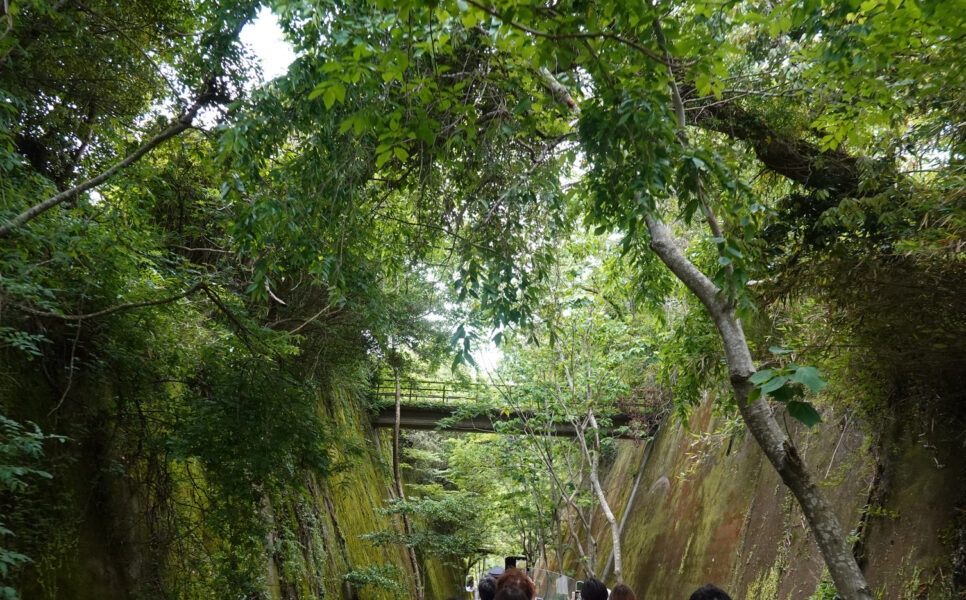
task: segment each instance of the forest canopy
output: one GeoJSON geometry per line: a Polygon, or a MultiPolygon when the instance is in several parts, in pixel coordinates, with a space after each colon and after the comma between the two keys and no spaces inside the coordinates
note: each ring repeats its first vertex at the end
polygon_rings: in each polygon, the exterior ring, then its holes
{"type": "Polygon", "coordinates": [[[965,418],[966,295],[966,4],[961,0],[860,0],[643,2],[518,0],[231,2],[201,0],[56,2],[5,2],[0,20],[0,359],[0,506],[0,572],[7,597],[37,575],[53,523],[68,516],[78,498],[61,498],[42,523],[36,507],[78,461],[106,482],[119,471],[132,492],[148,498],[153,517],[138,517],[155,554],[136,559],[139,584],[186,598],[262,592],[267,507],[344,470],[368,449],[338,407],[361,406],[377,375],[386,372],[473,377],[474,351],[494,343],[506,356],[499,376],[534,384],[526,393],[569,397],[585,426],[627,398],[646,398],[663,417],[672,411],[683,421],[701,400],[712,396],[726,415],[741,417],[801,504],[840,592],[847,598],[871,598],[840,527],[821,520],[830,513],[773,413],[815,426],[830,406],[854,411],[874,429],[888,419],[965,418]],[[265,7],[276,15],[296,57],[286,73],[264,83],[239,33],[265,7]],[[93,465],[81,458],[92,443],[98,447],[93,465]]]}

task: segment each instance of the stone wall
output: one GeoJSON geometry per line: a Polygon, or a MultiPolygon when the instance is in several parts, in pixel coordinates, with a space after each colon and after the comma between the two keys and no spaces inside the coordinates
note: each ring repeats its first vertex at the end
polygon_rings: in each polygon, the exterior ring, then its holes
{"type": "MultiPolygon", "coordinates": [[[[623,539],[624,577],[642,599],[687,599],[691,591],[706,583],[716,583],[736,599],[805,599],[815,593],[823,577],[824,565],[796,503],[742,425],[714,415],[709,403],[692,413],[689,429],[668,421],[654,440],[623,539]]],[[[954,554],[962,549],[966,487],[966,464],[962,431],[950,423],[917,420],[915,425],[896,419],[874,440],[850,414],[829,414],[823,424],[809,431],[789,418],[782,418],[834,506],[845,530],[851,530],[869,582],[881,598],[953,598],[954,554]]],[[[606,489],[617,514],[621,514],[635,475],[646,457],[645,446],[623,442],[606,478],[606,489]]],[[[599,533],[601,569],[610,551],[610,533],[604,529],[599,533]]]]}

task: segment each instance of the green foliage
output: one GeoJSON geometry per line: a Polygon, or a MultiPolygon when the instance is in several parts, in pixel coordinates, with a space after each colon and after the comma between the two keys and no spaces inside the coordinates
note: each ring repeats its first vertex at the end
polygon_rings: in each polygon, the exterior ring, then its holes
{"type": "Polygon", "coordinates": [[[485,548],[487,540],[483,513],[486,507],[479,497],[470,492],[438,490],[431,494],[404,500],[391,500],[383,512],[389,515],[409,515],[419,524],[408,534],[393,530],[383,530],[363,535],[362,538],[378,546],[400,544],[417,549],[422,556],[437,558],[442,562],[465,570],[481,557],[481,549],[485,548]]]}
{"type": "MultiPolygon", "coordinates": [[[[799,366],[792,361],[780,368],[759,370],[748,379],[757,387],[749,394],[748,402],[752,402],[764,394],[784,404],[792,417],[810,427],[822,422],[821,416],[810,403],[799,399],[804,397],[806,389],[816,394],[827,385],[816,368],[808,366],[799,366]]],[[[790,351],[772,346],[771,351],[776,354],[786,354],[790,351]]]]}
{"type": "MultiPolygon", "coordinates": [[[[37,468],[43,455],[43,442],[49,440],[64,441],[61,436],[43,434],[37,425],[32,423],[27,427],[0,414],[0,496],[23,491],[29,484],[29,478],[36,477],[49,479],[53,476],[48,472],[37,468]]],[[[8,581],[13,571],[31,560],[27,555],[4,547],[0,547],[0,598],[15,600],[19,597],[15,588],[1,584],[8,581]]],[[[0,537],[14,537],[15,533],[6,527],[0,519],[0,537]]]]}
{"type": "MultiPolygon", "coordinates": [[[[954,398],[962,388],[964,261],[963,157],[965,12],[940,0],[693,3],[558,2],[551,11],[530,2],[496,0],[485,10],[465,2],[271,2],[299,56],[283,77],[255,86],[237,35],[258,4],[210,1],[51,3],[31,0],[12,4],[0,40],[0,222],[98,174],[142,145],[203,94],[206,118],[88,192],[57,206],[0,238],[0,346],[45,376],[52,392],[15,419],[49,415],[43,430],[64,433],[69,422],[102,452],[92,481],[129,482],[147,514],[142,534],[155,541],[148,580],[182,598],[262,593],[268,519],[263,503],[349,468],[362,449],[336,415],[356,406],[383,361],[398,369],[435,374],[443,360],[471,364],[474,345],[492,340],[506,351],[499,376],[516,386],[486,406],[533,408],[532,431],[594,413],[603,427],[612,412],[641,404],[641,434],[673,407],[682,418],[709,392],[721,392],[729,381],[718,334],[706,312],[653,255],[644,216],[662,216],[694,266],[709,276],[746,327],[751,347],[777,346],[780,359],[763,356],[751,382],[809,427],[822,420],[805,395],[832,383],[822,401],[841,402],[850,384],[897,398],[954,398]],[[782,346],[804,349],[799,364],[784,361],[782,346]]],[[[394,540],[447,552],[452,562],[472,558],[471,539],[546,551],[564,489],[584,508],[594,501],[573,474],[553,481],[535,465],[565,466],[578,448],[558,440],[532,446],[448,441],[410,446],[411,474],[426,495],[398,507],[426,521],[420,538],[394,540]],[[458,500],[506,519],[471,520],[458,500]]],[[[43,477],[37,434],[10,421],[0,483],[18,500],[29,477],[43,477]]],[[[30,569],[11,549],[3,569],[30,569]]],[[[388,572],[359,570],[378,587],[388,572]]],[[[520,419],[502,426],[507,434],[526,426],[520,419]]],[[[606,436],[593,456],[607,457],[606,436]]],[[[865,415],[883,411],[868,400],[865,415]]]]}
{"type": "Polygon", "coordinates": [[[398,582],[402,574],[395,565],[377,566],[370,565],[360,569],[354,570],[343,576],[344,580],[356,586],[371,586],[391,592],[394,598],[403,597],[410,592],[407,588],[398,582]]]}
{"type": "Polygon", "coordinates": [[[37,425],[30,423],[28,428],[22,424],[0,415],[0,462],[0,490],[7,491],[16,491],[24,489],[28,484],[24,477],[35,476],[46,478],[51,478],[50,474],[40,469],[35,468],[27,465],[38,463],[43,454],[43,442],[47,440],[55,440],[64,441],[61,436],[43,434],[37,425]]]}
{"type": "Polygon", "coordinates": [[[809,600],[841,600],[841,596],[837,592],[836,588],[826,574],[819,583],[814,593],[809,598],[809,600]]]}

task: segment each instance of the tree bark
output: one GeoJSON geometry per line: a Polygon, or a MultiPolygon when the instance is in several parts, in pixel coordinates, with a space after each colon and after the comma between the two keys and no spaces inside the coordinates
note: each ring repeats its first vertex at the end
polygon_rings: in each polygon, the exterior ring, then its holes
{"type": "Polygon", "coordinates": [[[620,532],[619,527],[599,480],[599,431],[592,407],[588,412],[588,422],[593,430],[595,442],[594,452],[590,452],[582,431],[577,436],[585,457],[590,467],[589,477],[605,517],[610,527],[612,536],[612,555],[614,559],[614,574],[618,583],[623,583],[622,570],[622,556],[620,544],[620,532]]]}
{"type": "MultiPolygon", "coordinates": [[[[733,102],[711,102],[705,107],[696,108],[690,111],[688,122],[703,129],[720,133],[748,144],[765,167],[811,189],[822,189],[830,191],[830,196],[839,197],[853,195],[860,191],[861,173],[858,165],[859,159],[841,150],[823,150],[817,145],[803,139],[791,137],[777,131],[758,115],[747,111],[733,102]]],[[[682,96],[693,92],[693,88],[682,88],[682,96]]]]}
{"type": "Polygon", "coordinates": [[[756,370],[740,321],[736,318],[734,307],[724,300],[720,289],[688,260],[676,246],[665,224],[651,213],[645,213],[645,220],[652,237],[651,248],[665,264],[698,298],[710,313],[724,344],[730,377],[738,408],[749,430],[777,472],[796,498],[812,531],[838,592],[847,600],[872,600],[872,593],[860,569],[831,506],[813,480],[803,459],[780,428],[770,407],[762,395],[749,404],[749,395],[754,387],[749,378],[756,370]]]}

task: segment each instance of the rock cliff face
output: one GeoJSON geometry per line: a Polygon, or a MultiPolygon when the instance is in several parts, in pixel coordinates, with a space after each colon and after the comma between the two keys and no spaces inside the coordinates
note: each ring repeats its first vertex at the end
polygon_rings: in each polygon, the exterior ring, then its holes
{"type": "MultiPolygon", "coordinates": [[[[644,445],[622,444],[605,482],[614,511],[623,510],[637,469],[644,469],[640,489],[631,509],[623,543],[625,579],[641,599],[686,599],[695,588],[710,582],[729,591],[735,599],[776,599],[833,598],[822,591],[823,563],[797,506],[742,425],[714,416],[708,404],[692,413],[689,429],[667,422],[655,437],[649,457],[644,445]]],[[[898,420],[873,439],[849,414],[825,414],[825,423],[809,432],[785,419],[806,459],[836,509],[844,528],[852,531],[856,550],[872,587],[883,598],[953,598],[961,587],[966,519],[966,470],[962,430],[950,423],[932,419],[898,420]]],[[[610,551],[609,531],[600,532],[601,569],[610,551]]]]}
{"type": "MultiPolygon", "coordinates": [[[[350,399],[336,400],[320,394],[319,405],[338,438],[329,473],[302,468],[299,483],[262,490],[236,501],[245,522],[218,521],[219,497],[194,461],[168,461],[167,447],[151,447],[136,426],[157,427],[148,418],[139,425],[118,406],[117,396],[106,383],[76,382],[76,395],[56,412],[48,413],[57,399],[43,379],[26,365],[23,376],[0,383],[0,414],[40,424],[43,431],[63,434],[65,442],[46,441],[44,457],[36,466],[50,472],[52,479],[34,478],[22,493],[0,493],[0,521],[16,534],[0,536],[0,548],[22,553],[32,559],[0,579],[0,587],[11,584],[25,600],[199,599],[221,597],[216,590],[231,590],[233,598],[285,600],[333,599],[356,600],[415,597],[408,554],[401,548],[376,548],[359,536],[396,525],[379,511],[391,493],[390,444],[371,428],[363,403],[350,399]],[[236,571],[254,573],[254,579],[224,580],[236,571]],[[387,579],[405,582],[395,591],[387,579]]],[[[449,597],[459,588],[459,573],[426,558],[422,565],[427,599],[449,597]]]]}

